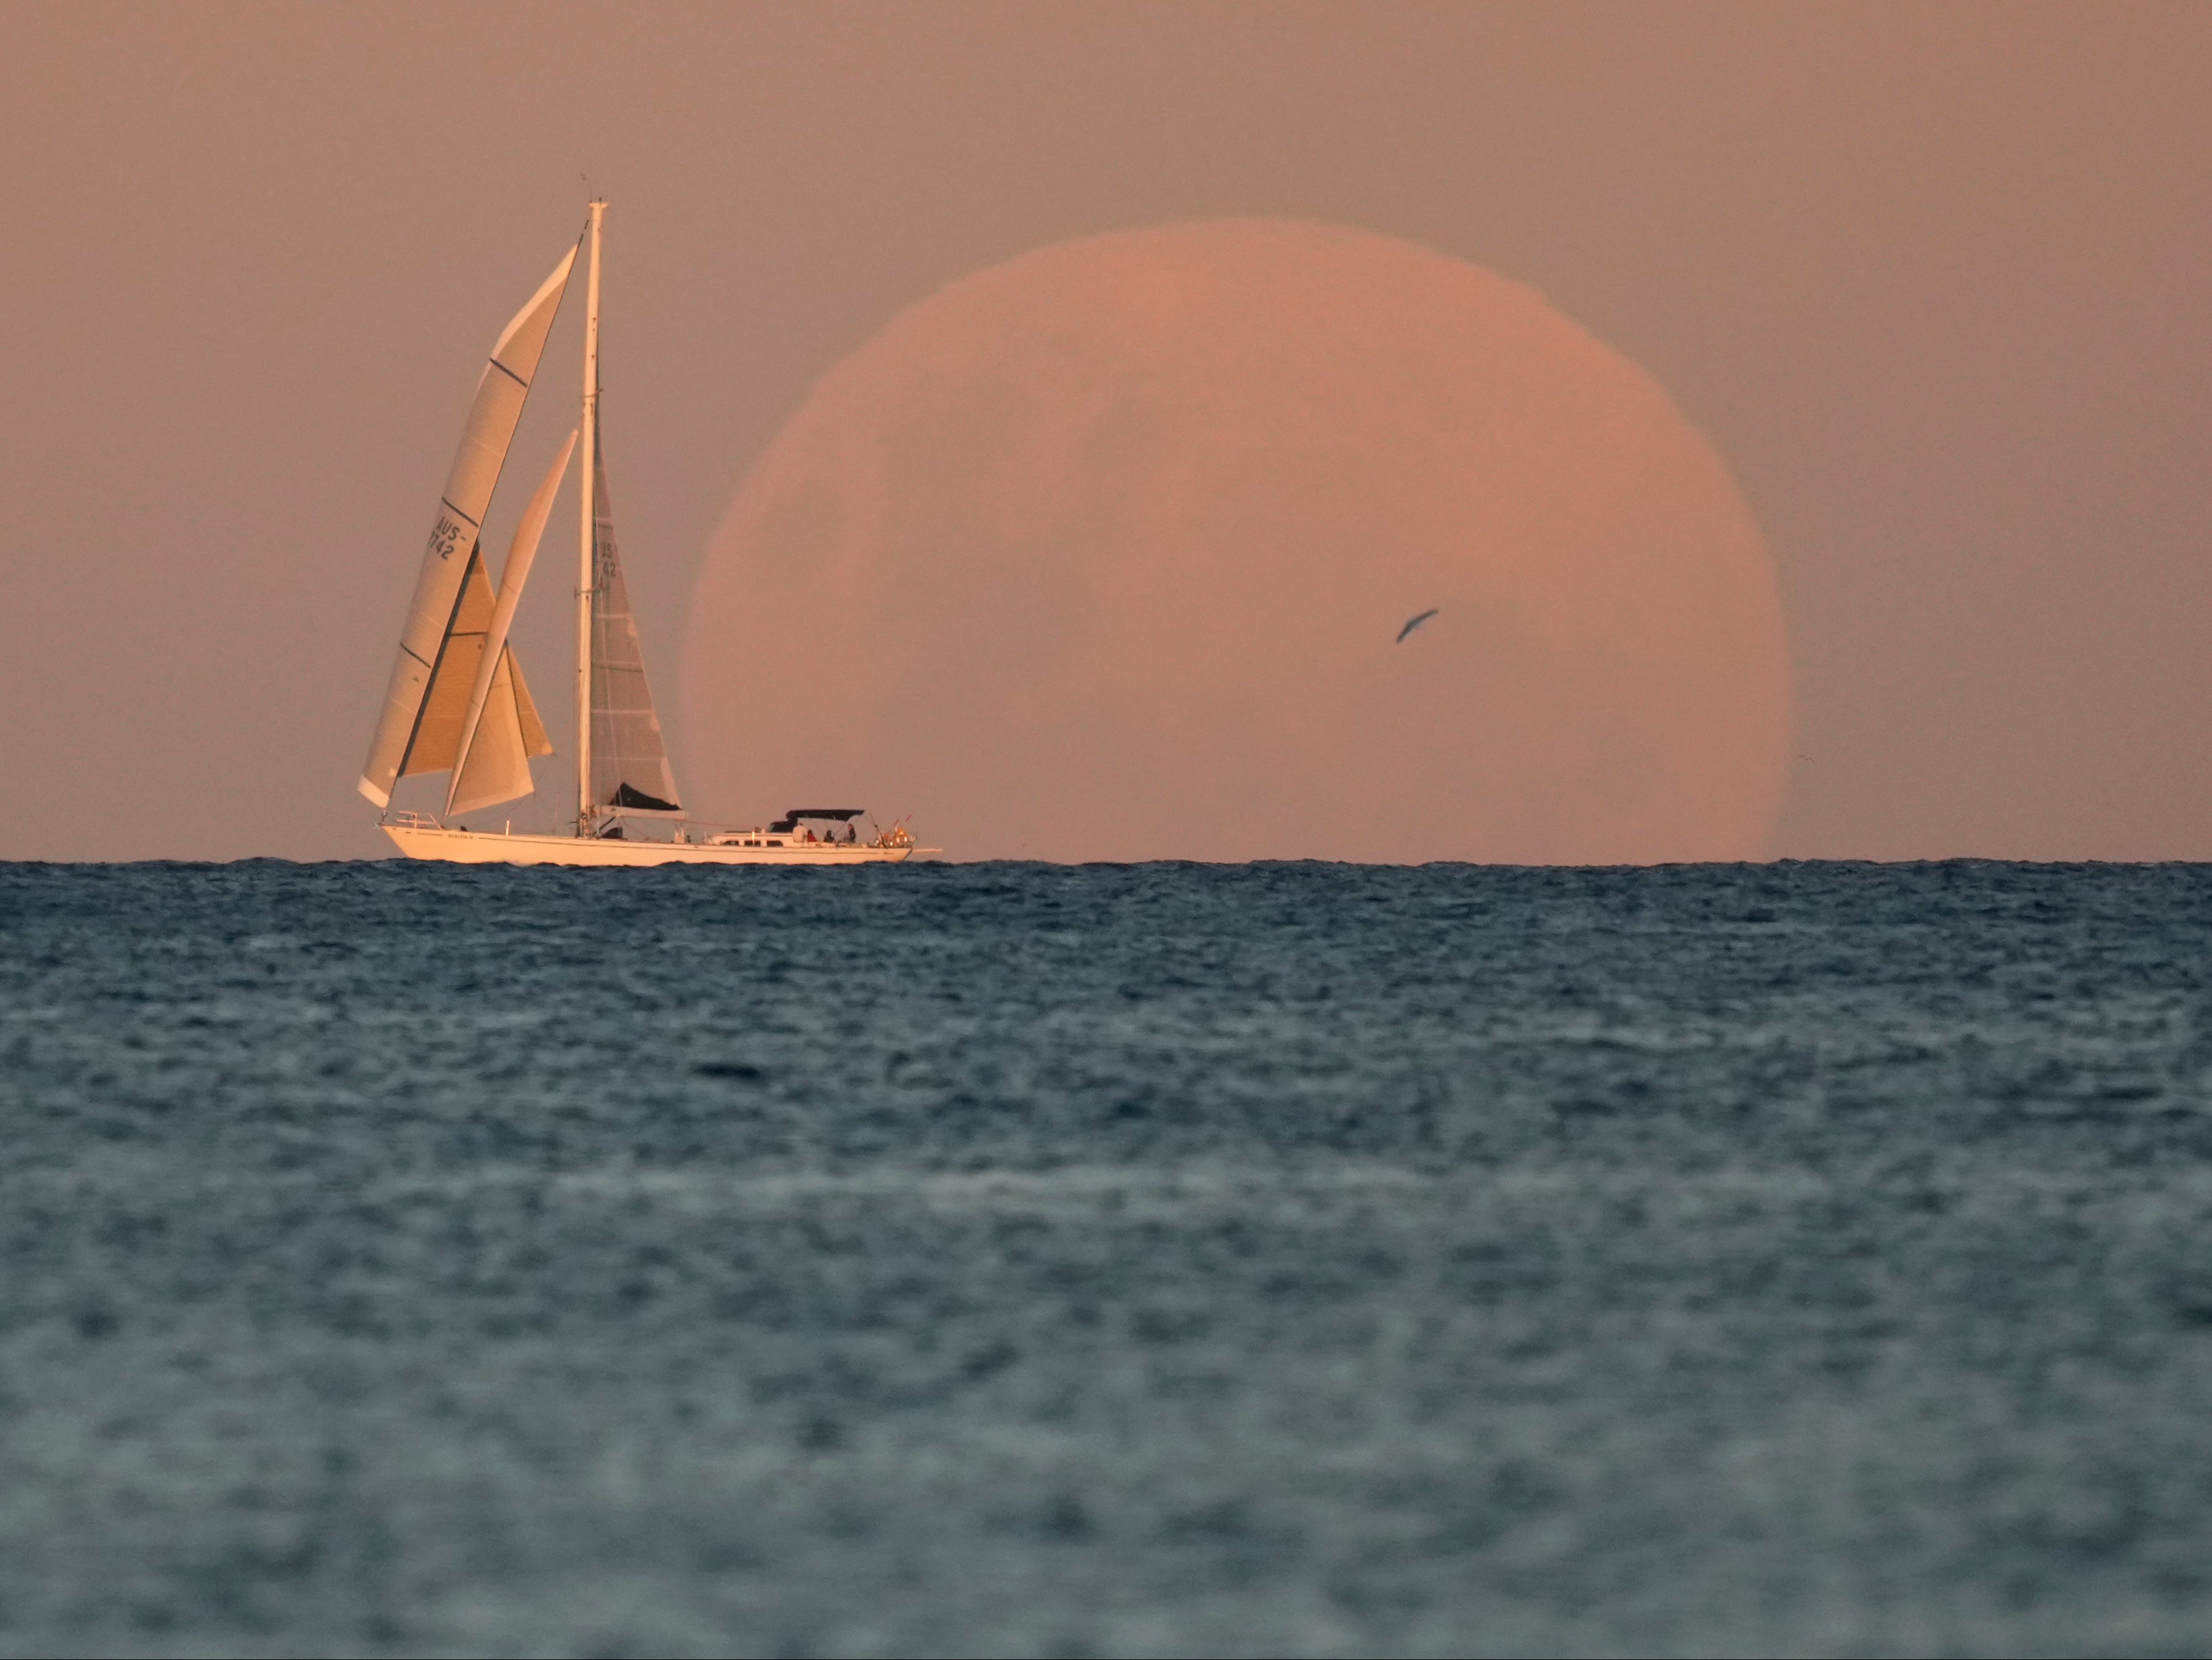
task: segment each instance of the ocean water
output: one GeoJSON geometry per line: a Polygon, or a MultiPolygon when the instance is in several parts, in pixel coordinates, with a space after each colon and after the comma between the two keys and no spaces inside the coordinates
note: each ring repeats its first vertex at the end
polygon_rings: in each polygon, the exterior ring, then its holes
{"type": "Polygon", "coordinates": [[[0,868],[0,1652],[663,1653],[2204,1652],[2212,1631],[2212,867],[1804,864],[1597,871],[1269,865],[629,873],[268,863],[0,868]]]}

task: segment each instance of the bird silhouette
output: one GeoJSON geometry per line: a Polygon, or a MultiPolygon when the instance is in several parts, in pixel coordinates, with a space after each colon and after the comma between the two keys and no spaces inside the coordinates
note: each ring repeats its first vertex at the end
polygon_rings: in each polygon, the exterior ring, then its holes
{"type": "Polygon", "coordinates": [[[1439,608],[1432,607],[1410,618],[1400,630],[1394,643],[1402,642],[1407,636],[1429,619],[1438,614],[1439,608]]]}

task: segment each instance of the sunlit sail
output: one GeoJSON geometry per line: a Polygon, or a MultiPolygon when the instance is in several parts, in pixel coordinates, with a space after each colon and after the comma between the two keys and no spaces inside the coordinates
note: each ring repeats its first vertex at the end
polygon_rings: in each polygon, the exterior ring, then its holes
{"type": "Polygon", "coordinates": [[[531,793],[528,758],[550,752],[507,638],[556,494],[578,437],[573,431],[532,498],[516,530],[474,675],[460,731],[446,812],[469,812],[531,793]]]}
{"type": "MultiPolygon", "coordinates": [[[[481,556],[472,551],[459,599],[402,771],[402,776],[452,770],[460,759],[462,738],[471,688],[484,657],[495,605],[481,556]]],[[[482,805],[530,794],[529,757],[552,753],[552,746],[511,652],[503,649],[494,660],[493,683],[507,686],[506,708],[510,717],[480,728],[471,757],[471,775],[464,786],[482,805]]]]}
{"type": "MultiPolygon", "coordinates": [[[[391,790],[403,771],[427,769],[410,764],[440,659],[456,628],[471,571],[480,574],[478,542],[481,528],[576,257],[573,247],[499,337],[483,370],[439,506],[402,635],[398,656],[358,787],[360,793],[380,807],[388,805],[391,790]]],[[[469,680],[461,678],[456,718],[465,704],[469,680]]]]}

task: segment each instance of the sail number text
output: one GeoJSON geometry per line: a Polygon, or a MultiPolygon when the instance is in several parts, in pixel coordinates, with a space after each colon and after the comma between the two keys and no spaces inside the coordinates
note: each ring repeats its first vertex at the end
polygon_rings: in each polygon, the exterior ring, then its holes
{"type": "Polygon", "coordinates": [[[448,514],[441,514],[434,526],[429,539],[429,547],[442,562],[449,559],[457,544],[461,528],[448,514]]]}

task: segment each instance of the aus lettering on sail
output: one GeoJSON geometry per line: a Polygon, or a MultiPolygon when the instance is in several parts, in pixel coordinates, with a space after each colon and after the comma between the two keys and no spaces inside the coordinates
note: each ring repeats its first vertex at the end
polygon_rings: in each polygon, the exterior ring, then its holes
{"type": "Polygon", "coordinates": [[[450,560],[463,532],[463,527],[448,514],[441,511],[430,534],[428,551],[441,562],[450,560]]]}

